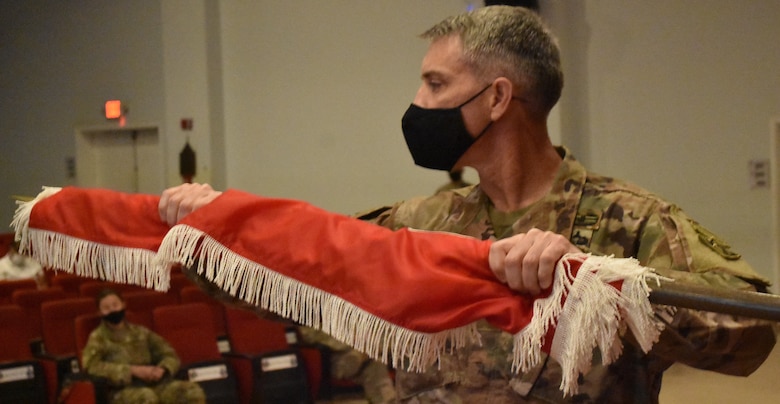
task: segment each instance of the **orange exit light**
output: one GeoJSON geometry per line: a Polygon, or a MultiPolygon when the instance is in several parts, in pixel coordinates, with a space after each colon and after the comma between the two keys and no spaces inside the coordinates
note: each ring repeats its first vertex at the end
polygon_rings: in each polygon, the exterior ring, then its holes
{"type": "Polygon", "coordinates": [[[120,100],[110,100],[105,103],[105,115],[106,119],[116,119],[122,117],[122,105],[120,100]]]}

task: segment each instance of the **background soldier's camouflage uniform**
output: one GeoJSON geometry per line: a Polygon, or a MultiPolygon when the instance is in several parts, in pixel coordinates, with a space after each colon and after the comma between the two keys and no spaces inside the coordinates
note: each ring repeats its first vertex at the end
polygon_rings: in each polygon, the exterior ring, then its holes
{"type": "Polygon", "coordinates": [[[179,358],[171,346],[160,336],[144,327],[128,323],[120,330],[112,330],[105,323],[101,323],[91,334],[83,352],[82,359],[83,366],[88,374],[106,379],[111,388],[111,403],[205,403],[205,394],[197,383],[172,379],[171,375],[175,375],[180,365],[179,358]],[[130,365],[156,365],[167,369],[167,374],[159,383],[148,383],[131,376],[130,365]]]}
{"type": "MultiPolygon", "coordinates": [[[[606,177],[590,174],[563,148],[558,149],[564,160],[552,189],[543,199],[526,209],[508,214],[496,211],[478,185],[408,201],[361,215],[363,219],[394,229],[405,227],[459,233],[481,239],[501,239],[536,228],[555,232],[566,236],[583,251],[618,257],[635,257],[644,265],[657,269],[662,275],[687,281],[743,290],[764,290],[769,282],[757,274],[727,245],[690,218],[677,207],[638,187],[606,177]]],[[[407,403],[503,403],[544,402],[653,403],[658,401],[662,372],[675,362],[731,374],[748,374],[760,365],[774,346],[775,338],[770,324],[750,319],[736,319],[730,316],[679,309],[650,355],[645,355],[626,335],[623,355],[608,367],[599,365],[598,352],[594,352],[594,368],[579,379],[579,394],[565,399],[559,389],[561,372],[558,364],[548,358],[530,372],[516,376],[511,373],[512,336],[485,324],[480,327],[483,345],[462,349],[433,366],[425,375],[397,371],[396,383],[400,398],[407,403]]]]}
{"type": "Polygon", "coordinates": [[[304,344],[313,344],[325,346],[331,351],[330,358],[330,376],[338,380],[349,380],[359,384],[363,387],[365,399],[374,404],[388,404],[397,402],[394,386],[386,365],[370,358],[366,354],[362,353],[322,332],[308,327],[299,327],[299,333],[304,344]]]}

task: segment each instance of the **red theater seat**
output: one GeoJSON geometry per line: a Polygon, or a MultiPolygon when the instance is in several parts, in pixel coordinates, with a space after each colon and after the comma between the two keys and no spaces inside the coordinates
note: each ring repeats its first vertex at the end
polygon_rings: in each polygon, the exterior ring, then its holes
{"type": "Polygon", "coordinates": [[[48,284],[52,287],[60,287],[70,297],[79,297],[79,288],[81,284],[94,281],[96,279],[79,276],[72,274],[63,272],[45,271],[48,273],[54,273],[48,276],[48,284]]]}
{"type": "Polygon", "coordinates": [[[322,374],[321,367],[321,357],[318,350],[306,348],[300,349],[291,346],[288,340],[288,324],[270,320],[260,317],[255,313],[247,310],[226,306],[225,313],[228,337],[232,351],[224,356],[231,359],[238,377],[241,403],[260,402],[296,402],[313,400],[317,397],[322,374]]]}
{"type": "Polygon", "coordinates": [[[5,402],[32,403],[44,403],[55,396],[47,394],[45,373],[39,361],[35,360],[30,350],[29,343],[32,333],[28,326],[30,322],[22,309],[14,305],[0,306],[0,333],[3,337],[0,343],[0,401],[5,402]]]}
{"type": "Polygon", "coordinates": [[[0,305],[4,304],[8,304],[12,303],[12,296],[13,292],[23,289],[37,289],[37,283],[32,279],[25,279],[21,280],[0,280],[0,305]]]}
{"type": "Polygon", "coordinates": [[[15,291],[12,296],[13,303],[23,309],[28,320],[29,326],[32,332],[32,339],[28,341],[34,345],[33,353],[40,353],[42,349],[41,343],[42,339],[41,310],[42,303],[64,299],[67,297],[64,291],[58,287],[43,289],[24,289],[15,291]]]}
{"type": "Polygon", "coordinates": [[[169,288],[168,292],[178,297],[180,296],[180,293],[183,288],[191,286],[196,286],[185,274],[181,272],[181,269],[175,267],[171,270],[169,288]]]}
{"type": "Polygon", "coordinates": [[[76,345],[76,354],[79,361],[83,368],[82,357],[83,351],[91,334],[101,322],[102,316],[97,312],[85,314],[77,316],[74,322],[74,334],[76,345]]]}
{"type": "Polygon", "coordinates": [[[179,304],[177,297],[171,294],[149,290],[143,290],[129,292],[122,294],[126,307],[128,317],[128,321],[144,326],[150,329],[153,329],[153,318],[152,313],[155,308],[166,306],[179,304]]]}
{"type": "Polygon", "coordinates": [[[222,337],[227,334],[226,327],[225,312],[225,308],[224,304],[211,296],[197,286],[192,285],[184,287],[180,290],[180,299],[181,303],[202,303],[207,304],[213,321],[214,327],[218,337],[222,337]]]}
{"type": "Polygon", "coordinates": [[[237,392],[236,377],[232,366],[221,356],[217,344],[217,336],[210,316],[203,313],[209,313],[209,305],[202,303],[192,303],[154,308],[153,313],[154,330],[161,336],[167,340],[176,351],[180,358],[182,366],[177,377],[199,383],[206,394],[208,402],[232,403],[237,402],[237,392]]]}
{"type": "Polygon", "coordinates": [[[13,305],[7,305],[5,306],[0,306],[0,327],[3,337],[0,346],[0,362],[4,362],[25,359],[32,359],[33,356],[30,350],[29,341],[33,334],[31,327],[31,323],[27,318],[25,311],[20,307],[13,305]]]}
{"type": "Polygon", "coordinates": [[[45,353],[39,356],[44,366],[49,391],[59,392],[62,382],[70,375],[79,371],[79,363],[76,355],[75,320],[79,315],[95,313],[97,309],[94,299],[86,298],[68,298],[59,300],[44,302],[41,306],[41,316],[42,336],[45,353]]]}
{"type": "Polygon", "coordinates": [[[82,283],[79,287],[79,296],[82,297],[95,299],[103,289],[110,289],[121,294],[123,296],[128,293],[144,291],[149,290],[136,285],[130,284],[110,282],[91,280],[92,281],[82,283]]]}

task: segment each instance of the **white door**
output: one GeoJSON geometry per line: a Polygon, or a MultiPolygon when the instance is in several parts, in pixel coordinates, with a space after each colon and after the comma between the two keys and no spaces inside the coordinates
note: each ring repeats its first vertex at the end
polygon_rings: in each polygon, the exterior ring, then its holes
{"type": "Polygon", "coordinates": [[[165,178],[162,147],[158,127],[154,126],[121,127],[120,128],[110,127],[82,128],[76,130],[76,182],[79,187],[103,188],[132,193],[159,194],[164,188],[165,178]]]}

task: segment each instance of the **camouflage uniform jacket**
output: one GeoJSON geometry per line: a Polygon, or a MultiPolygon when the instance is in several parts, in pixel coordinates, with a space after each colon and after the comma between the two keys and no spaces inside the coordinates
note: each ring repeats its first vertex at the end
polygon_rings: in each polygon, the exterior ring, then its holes
{"type": "MultiPolygon", "coordinates": [[[[584,251],[596,254],[637,258],[642,264],[657,269],[662,275],[723,287],[748,290],[765,290],[768,282],[753,271],[738,254],[675,206],[636,186],[610,178],[591,174],[563,148],[558,148],[563,160],[552,189],[545,197],[523,211],[506,214],[493,210],[491,203],[477,185],[402,202],[358,216],[392,229],[411,228],[459,233],[481,239],[501,239],[536,228],[564,235],[584,251]]],[[[578,402],[653,403],[658,401],[662,372],[677,361],[696,367],[731,374],[745,375],[756,369],[771,351],[775,341],[773,329],[766,323],[750,319],[679,309],[673,317],[665,316],[669,324],[651,353],[646,355],[626,335],[623,354],[614,364],[602,366],[595,351],[593,369],[579,379],[579,393],[573,397],[563,397],[560,391],[560,366],[547,358],[527,374],[515,375],[510,371],[511,335],[481,324],[482,345],[459,350],[423,375],[397,372],[396,381],[400,399],[410,403],[481,403],[578,402]]]]}
{"type": "Polygon", "coordinates": [[[112,386],[121,387],[132,385],[145,385],[139,380],[133,380],[130,370],[130,365],[155,365],[165,368],[169,375],[175,375],[179,368],[180,361],[174,349],[159,335],[142,326],[126,322],[123,330],[112,330],[103,321],[99,326],[91,333],[82,355],[82,363],[84,368],[89,375],[105,378],[112,386]]]}

